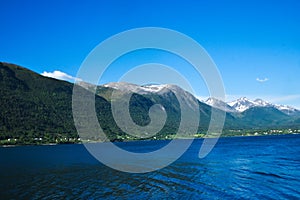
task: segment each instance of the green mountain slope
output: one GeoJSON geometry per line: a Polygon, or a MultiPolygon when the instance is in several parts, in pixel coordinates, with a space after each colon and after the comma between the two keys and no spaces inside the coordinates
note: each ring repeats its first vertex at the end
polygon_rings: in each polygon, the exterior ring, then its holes
{"type": "Polygon", "coordinates": [[[254,107],[247,110],[242,113],[243,117],[242,118],[243,123],[249,127],[266,128],[270,128],[286,126],[290,122],[291,118],[289,116],[278,110],[273,107],[254,107]]]}
{"type": "MultiPolygon", "coordinates": [[[[11,138],[16,138],[22,143],[49,142],[68,142],[69,138],[78,138],[77,132],[74,125],[72,114],[72,94],[73,84],[67,82],[45,77],[26,69],[12,64],[0,63],[0,122],[0,140],[11,138]],[[41,137],[44,141],[35,141],[41,137]]],[[[98,96],[96,98],[96,106],[98,111],[101,109],[104,112],[98,112],[98,116],[104,127],[109,133],[113,131],[115,127],[110,122],[113,117],[109,115],[110,105],[106,100],[98,96]]]]}
{"type": "MultiPolygon", "coordinates": [[[[57,142],[78,142],[78,135],[74,124],[72,112],[72,100],[73,84],[68,82],[45,77],[29,70],[13,64],[4,63],[0,63],[0,141],[7,141],[11,138],[17,139],[14,143],[21,144],[25,144],[57,142]]],[[[135,123],[141,126],[147,125],[150,121],[148,113],[151,106],[155,104],[161,104],[164,108],[167,114],[166,124],[163,128],[155,137],[158,139],[171,138],[177,131],[179,126],[181,115],[180,107],[174,92],[163,92],[161,93],[147,93],[143,95],[136,93],[131,97],[129,105],[130,116],[135,123]]],[[[273,108],[252,108],[240,114],[226,113],[225,129],[251,129],[258,128],[289,127],[298,128],[300,123],[300,116],[289,116],[273,108]]],[[[96,91],[95,104],[98,120],[108,139],[113,140],[131,140],[136,138],[125,133],[117,126],[112,115],[110,102],[112,92],[117,90],[115,89],[110,87],[98,86],[96,91]]],[[[199,109],[200,119],[198,133],[205,133],[209,124],[212,107],[199,101],[195,101],[198,105],[190,109],[199,109]]],[[[186,95],[187,98],[194,98],[191,94],[187,94],[184,90],[176,86],[174,86],[180,95],[186,95]]],[[[82,95],[92,95],[89,90],[81,88],[82,95]]],[[[124,92],[117,89],[119,97],[122,100],[124,92]]],[[[196,133],[189,131],[189,125],[186,126],[186,135],[196,133]]],[[[189,113],[190,121],[192,121],[193,113],[189,113]]],[[[223,111],[216,109],[217,114],[223,111]]],[[[103,139],[96,136],[92,139],[103,139]]]]}
{"type": "Polygon", "coordinates": [[[76,138],[76,133],[75,128],[72,122],[72,116],[70,112],[71,104],[72,85],[69,83],[48,78],[45,78],[26,69],[12,64],[0,63],[0,83],[1,87],[0,94],[0,99],[1,103],[0,108],[0,127],[1,139],[13,137],[22,137],[29,138],[42,137],[46,134],[50,137],[55,136],[52,133],[72,136],[76,138]]]}

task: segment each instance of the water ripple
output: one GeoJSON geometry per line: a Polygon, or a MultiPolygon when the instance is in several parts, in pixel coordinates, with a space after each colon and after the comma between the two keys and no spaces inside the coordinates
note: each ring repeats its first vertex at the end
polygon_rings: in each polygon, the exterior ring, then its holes
{"type": "MultiPolygon", "coordinates": [[[[101,164],[90,156],[82,145],[60,145],[53,147],[20,147],[0,149],[1,168],[0,183],[0,189],[1,199],[300,199],[300,193],[300,141],[300,134],[295,136],[228,138],[220,139],[218,144],[208,157],[200,159],[196,156],[202,141],[197,139],[188,151],[178,160],[166,168],[148,174],[130,174],[113,170],[101,164]]],[[[154,142],[149,143],[145,142],[121,143],[129,149],[136,149],[134,145],[150,145],[148,149],[153,148],[154,142]]]]}

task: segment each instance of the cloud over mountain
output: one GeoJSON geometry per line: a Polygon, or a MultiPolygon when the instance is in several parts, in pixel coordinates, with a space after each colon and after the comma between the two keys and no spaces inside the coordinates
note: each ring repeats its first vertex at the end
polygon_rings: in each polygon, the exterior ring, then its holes
{"type": "Polygon", "coordinates": [[[48,72],[44,71],[44,72],[40,74],[44,76],[53,78],[61,80],[69,81],[73,82],[77,80],[80,81],[82,80],[72,76],[60,71],[56,70],[52,72],[48,72]]]}

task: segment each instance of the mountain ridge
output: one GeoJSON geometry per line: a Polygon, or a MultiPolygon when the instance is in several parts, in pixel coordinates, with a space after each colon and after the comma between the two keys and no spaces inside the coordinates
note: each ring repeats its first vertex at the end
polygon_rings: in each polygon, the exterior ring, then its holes
{"type": "Polygon", "coordinates": [[[300,110],[297,109],[287,105],[283,105],[275,104],[269,102],[258,98],[254,100],[250,100],[246,97],[240,97],[238,99],[227,103],[223,101],[217,99],[211,100],[214,98],[208,98],[205,102],[210,105],[213,106],[218,107],[218,104],[225,104],[221,107],[218,108],[222,109],[222,108],[226,110],[224,111],[233,112],[243,112],[251,108],[256,107],[273,107],[286,114],[292,114],[296,112],[300,112],[300,110]],[[229,109],[225,107],[229,107],[231,109],[229,109]]]}
{"type": "MultiPolygon", "coordinates": [[[[74,124],[72,110],[72,93],[74,84],[64,81],[42,76],[28,69],[12,64],[0,62],[0,141],[7,141],[12,138],[15,138],[15,143],[20,144],[57,143],[78,142],[79,137],[74,124]]],[[[96,87],[95,104],[95,108],[99,123],[110,141],[117,141],[138,139],[128,135],[119,128],[114,120],[111,110],[111,98],[112,92],[117,92],[121,100],[126,90],[134,93],[129,101],[131,118],[137,125],[144,126],[150,123],[149,110],[152,105],[160,104],[164,107],[167,117],[165,125],[155,138],[164,139],[172,138],[178,129],[181,114],[180,107],[176,94],[181,96],[189,107],[200,113],[200,121],[198,127],[197,134],[205,135],[211,118],[212,109],[218,114],[224,112],[219,108],[214,108],[207,104],[200,101],[193,95],[178,86],[167,84],[162,86],[158,84],[141,86],[131,84],[131,89],[125,86],[129,83],[118,83],[95,86],[85,83],[81,83],[82,94],[91,95],[88,87],[96,87]],[[119,87],[123,84],[123,92],[119,87]]],[[[284,113],[273,107],[251,107],[247,111],[241,112],[233,112],[225,111],[226,117],[224,126],[224,130],[238,130],[255,129],[300,127],[300,115],[289,115],[284,113]]],[[[197,133],[189,132],[189,125],[186,128],[186,134],[190,136],[197,133]]],[[[96,137],[92,139],[98,140],[102,139],[96,137]]]]}
{"type": "MultiPolygon", "coordinates": [[[[241,97],[236,100],[228,102],[225,102],[221,100],[217,99],[213,97],[209,97],[208,99],[204,101],[200,101],[216,108],[219,109],[223,110],[227,112],[243,112],[253,107],[273,107],[284,113],[289,114],[293,112],[300,112],[300,110],[297,109],[287,105],[274,104],[259,98],[254,99],[256,100],[251,100],[246,97],[241,97]]],[[[111,82],[98,86],[108,87],[120,90],[124,90],[125,87],[127,91],[129,91],[141,94],[145,94],[153,92],[158,93],[165,89],[170,88],[168,89],[173,88],[179,87],[178,86],[170,84],[155,84],[139,85],[131,83],[121,82],[111,82]]]]}

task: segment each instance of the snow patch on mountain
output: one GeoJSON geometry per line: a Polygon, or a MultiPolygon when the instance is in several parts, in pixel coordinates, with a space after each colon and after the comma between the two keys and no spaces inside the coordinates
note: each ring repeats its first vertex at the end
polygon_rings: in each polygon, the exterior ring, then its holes
{"type": "Polygon", "coordinates": [[[166,85],[144,85],[146,86],[141,86],[141,90],[142,89],[149,92],[157,92],[161,90],[166,87],[168,86],[166,85]]]}
{"type": "Polygon", "coordinates": [[[261,99],[256,99],[255,101],[254,99],[254,103],[257,107],[258,106],[264,107],[273,106],[272,104],[268,102],[261,99]]]}
{"type": "Polygon", "coordinates": [[[194,110],[199,108],[198,107],[198,100],[190,93],[184,90],[180,87],[176,85],[170,84],[160,84],[162,85],[152,84],[142,85],[142,86],[130,83],[124,82],[113,82],[105,84],[101,86],[111,88],[127,93],[135,93],[143,95],[146,95],[156,93],[156,94],[166,96],[170,94],[171,92],[182,99],[185,104],[194,110]]]}
{"type": "Polygon", "coordinates": [[[237,111],[239,112],[243,112],[248,109],[255,106],[256,105],[258,104],[256,103],[255,102],[250,100],[245,97],[241,97],[243,98],[240,98],[234,101],[228,103],[228,105],[229,105],[237,111]]]}
{"type": "Polygon", "coordinates": [[[238,111],[234,109],[234,108],[223,101],[212,97],[209,98],[205,101],[203,102],[211,106],[227,112],[236,112],[238,111]]]}
{"type": "Polygon", "coordinates": [[[231,106],[239,112],[243,112],[253,107],[271,107],[275,108],[284,113],[289,115],[294,113],[296,112],[300,112],[300,111],[292,107],[285,105],[272,104],[272,103],[265,101],[261,99],[257,99],[253,101],[246,98],[247,97],[243,97],[229,103],[227,104],[231,106]]]}
{"type": "Polygon", "coordinates": [[[283,112],[286,114],[290,115],[296,113],[296,112],[300,112],[300,111],[290,106],[285,105],[281,105],[275,104],[274,107],[283,112]]]}
{"type": "Polygon", "coordinates": [[[155,93],[156,93],[169,86],[167,84],[163,85],[146,85],[142,86],[130,83],[124,82],[112,82],[110,83],[104,84],[103,87],[107,87],[112,88],[118,90],[120,90],[124,92],[132,92],[140,94],[155,93]]]}

